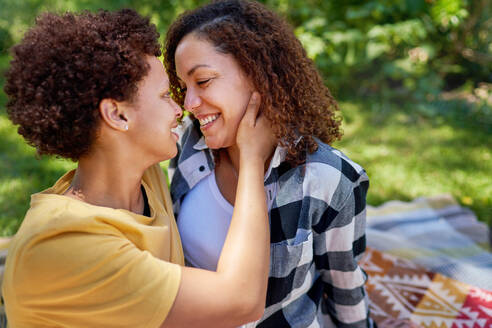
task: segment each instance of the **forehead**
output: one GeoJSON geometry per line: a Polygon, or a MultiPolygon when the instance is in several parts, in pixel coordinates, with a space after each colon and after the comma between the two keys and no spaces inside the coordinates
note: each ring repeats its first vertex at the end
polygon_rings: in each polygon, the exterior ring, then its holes
{"type": "Polygon", "coordinates": [[[183,38],[178,45],[175,54],[176,69],[179,77],[184,78],[189,72],[193,68],[198,65],[201,65],[212,68],[218,68],[235,64],[234,58],[230,55],[219,52],[211,42],[203,38],[201,38],[194,33],[190,33],[183,38]]]}
{"type": "Polygon", "coordinates": [[[161,61],[156,57],[151,56],[147,56],[146,61],[149,66],[149,70],[146,77],[142,80],[143,84],[154,84],[160,87],[164,86],[169,84],[168,77],[164,67],[161,61]]]}

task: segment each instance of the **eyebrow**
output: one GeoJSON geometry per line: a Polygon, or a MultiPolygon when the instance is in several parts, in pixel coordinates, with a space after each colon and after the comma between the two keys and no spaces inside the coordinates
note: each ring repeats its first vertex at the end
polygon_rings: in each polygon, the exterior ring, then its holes
{"type": "Polygon", "coordinates": [[[187,75],[189,76],[193,74],[195,70],[201,67],[210,67],[209,65],[203,64],[198,64],[196,65],[188,71],[187,75]]]}

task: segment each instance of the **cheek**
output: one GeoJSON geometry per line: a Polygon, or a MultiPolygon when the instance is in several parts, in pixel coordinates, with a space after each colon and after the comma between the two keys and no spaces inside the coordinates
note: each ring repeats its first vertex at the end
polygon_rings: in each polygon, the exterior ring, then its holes
{"type": "Polygon", "coordinates": [[[250,96],[247,91],[243,92],[237,92],[237,90],[231,90],[228,94],[227,98],[227,103],[223,111],[224,116],[228,122],[227,124],[235,125],[236,129],[246,110],[249,100],[250,96]]]}
{"type": "Polygon", "coordinates": [[[237,102],[231,104],[228,109],[225,113],[223,111],[224,121],[225,126],[224,133],[225,131],[229,137],[235,137],[237,130],[245,111],[246,105],[243,106],[239,101],[235,101],[237,102]]]}

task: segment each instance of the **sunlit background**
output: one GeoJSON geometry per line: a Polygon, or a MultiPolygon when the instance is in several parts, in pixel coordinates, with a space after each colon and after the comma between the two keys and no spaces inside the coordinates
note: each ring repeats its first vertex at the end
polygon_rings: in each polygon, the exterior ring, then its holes
{"type": "MultiPolygon", "coordinates": [[[[471,208],[483,222],[492,223],[492,4],[486,0],[384,0],[380,1],[320,0],[268,0],[263,2],[288,19],[312,59],[316,62],[327,84],[339,101],[344,123],[345,138],[334,144],[366,169],[372,181],[367,201],[374,206],[393,199],[410,200],[417,197],[448,193],[463,205],[471,208]]],[[[0,115],[0,237],[15,234],[29,204],[30,194],[46,188],[75,164],[60,159],[46,158],[36,159],[35,151],[25,144],[7,118],[5,107],[7,100],[3,91],[4,77],[9,61],[8,48],[19,41],[38,13],[47,10],[59,12],[100,9],[103,2],[90,0],[0,0],[0,115]]],[[[195,0],[112,0],[104,1],[104,9],[111,10],[128,7],[150,17],[164,37],[167,26],[180,12],[207,2],[195,0]]]]}

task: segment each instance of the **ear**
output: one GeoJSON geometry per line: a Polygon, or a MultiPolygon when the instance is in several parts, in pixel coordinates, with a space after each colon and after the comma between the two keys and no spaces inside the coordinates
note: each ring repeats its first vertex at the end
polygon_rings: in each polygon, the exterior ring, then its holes
{"type": "Polygon", "coordinates": [[[121,131],[127,131],[129,127],[128,113],[126,113],[126,108],[123,104],[112,99],[103,99],[99,105],[99,111],[103,121],[109,126],[114,129],[121,131]]]}

